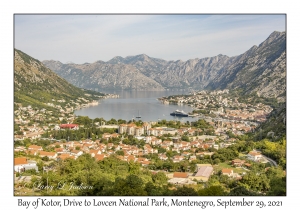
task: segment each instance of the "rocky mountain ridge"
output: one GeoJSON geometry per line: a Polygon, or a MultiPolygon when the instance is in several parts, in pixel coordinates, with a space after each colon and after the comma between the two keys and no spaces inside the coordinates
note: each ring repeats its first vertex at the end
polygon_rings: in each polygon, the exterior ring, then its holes
{"type": "Polygon", "coordinates": [[[254,46],[241,55],[230,57],[220,54],[213,57],[190,59],[186,61],[168,61],[161,59],[150,57],[144,54],[124,57],[116,56],[107,62],[99,61],[93,63],[77,64],[63,64],[58,61],[43,61],[44,64],[71,83],[76,86],[94,90],[111,89],[159,90],[168,89],[192,89],[196,90],[207,89],[242,89],[244,94],[256,92],[258,95],[266,97],[276,97],[281,101],[285,101],[286,87],[286,33],[275,31],[263,42],[258,46],[254,46]]]}

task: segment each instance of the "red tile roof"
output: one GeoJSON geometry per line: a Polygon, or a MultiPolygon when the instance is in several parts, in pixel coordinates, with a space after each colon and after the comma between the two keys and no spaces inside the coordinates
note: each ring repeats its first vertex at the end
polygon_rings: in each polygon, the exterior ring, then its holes
{"type": "Polygon", "coordinates": [[[61,123],[60,128],[71,128],[78,127],[78,124],[62,124],[61,123]]]}
{"type": "Polygon", "coordinates": [[[27,148],[30,150],[30,149],[37,150],[41,149],[42,151],[42,147],[37,145],[31,145],[27,148]]]}
{"type": "Polygon", "coordinates": [[[174,172],[173,177],[174,178],[187,178],[188,177],[188,173],[180,172],[174,172]]]}
{"type": "Polygon", "coordinates": [[[231,169],[226,168],[222,169],[222,171],[223,175],[224,173],[228,173],[229,174],[233,172],[233,170],[231,169]]]}
{"type": "Polygon", "coordinates": [[[57,157],[60,158],[62,160],[64,160],[68,158],[75,159],[75,157],[68,154],[62,154],[59,156],[57,157]]]}
{"type": "Polygon", "coordinates": [[[104,159],[105,155],[103,154],[97,154],[93,157],[97,160],[95,161],[100,161],[104,159]]]}
{"type": "Polygon", "coordinates": [[[25,157],[17,157],[19,158],[14,158],[14,165],[18,165],[27,164],[27,158],[25,157]]]}

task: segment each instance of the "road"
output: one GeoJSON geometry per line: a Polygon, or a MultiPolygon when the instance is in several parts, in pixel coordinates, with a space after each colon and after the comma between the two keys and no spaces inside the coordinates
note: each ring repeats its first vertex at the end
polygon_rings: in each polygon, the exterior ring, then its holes
{"type": "Polygon", "coordinates": [[[274,160],[263,155],[262,156],[270,162],[270,164],[276,167],[278,166],[276,162],[274,160]]]}

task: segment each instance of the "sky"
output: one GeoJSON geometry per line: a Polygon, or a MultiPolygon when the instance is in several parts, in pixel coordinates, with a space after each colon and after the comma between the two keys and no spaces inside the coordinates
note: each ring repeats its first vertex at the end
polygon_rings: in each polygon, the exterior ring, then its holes
{"type": "Polygon", "coordinates": [[[185,60],[197,58],[211,57],[220,54],[231,56],[239,55],[243,53],[254,45],[258,45],[262,42],[274,31],[286,31],[286,18],[285,14],[261,15],[216,15],[192,14],[132,15],[127,14],[123,15],[91,14],[87,15],[72,14],[64,15],[43,15],[15,14],[14,17],[14,47],[41,61],[46,60],[57,60],[65,63],[69,62],[80,63],[91,63],[99,60],[107,61],[116,56],[126,57],[141,54],[145,54],[151,57],[167,60],[185,60]]]}

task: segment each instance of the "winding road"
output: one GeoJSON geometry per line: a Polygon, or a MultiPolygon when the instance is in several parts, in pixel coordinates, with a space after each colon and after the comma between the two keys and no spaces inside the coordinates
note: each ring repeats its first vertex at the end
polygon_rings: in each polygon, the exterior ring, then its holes
{"type": "Polygon", "coordinates": [[[272,159],[268,157],[267,157],[264,155],[262,155],[262,157],[268,160],[271,164],[272,165],[276,167],[278,166],[276,162],[272,159]]]}

